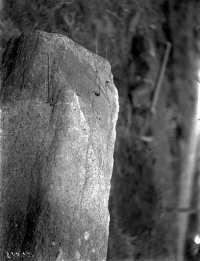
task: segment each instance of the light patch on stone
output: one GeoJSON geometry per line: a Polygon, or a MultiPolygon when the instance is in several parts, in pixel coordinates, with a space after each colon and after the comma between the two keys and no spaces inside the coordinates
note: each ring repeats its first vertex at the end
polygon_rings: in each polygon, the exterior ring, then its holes
{"type": "Polygon", "coordinates": [[[96,252],[94,248],[92,248],[92,252],[95,253],[96,252]]]}
{"type": "Polygon", "coordinates": [[[84,239],[87,241],[89,238],[90,234],[86,231],[84,234],[84,239]]]}
{"type": "Polygon", "coordinates": [[[81,122],[85,122],[86,120],[82,111],[81,112],[80,104],[78,96],[74,93],[75,98],[77,107],[78,107],[78,111],[80,111],[80,116],[81,122]]]}
{"type": "Polygon", "coordinates": [[[65,261],[64,258],[64,254],[61,247],[59,249],[59,254],[56,260],[54,261],[65,261]]]}
{"type": "Polygon", "coordinates": [[[78,242],[79,246],[81,246],[81,239],[79,237],[78,242]]]}
{"type": "Polygon", "coordinates": [[[76,257],[79,261],[81,257],[81,256],[79,252],[77,250],[76,253],[76,257]]]}
{"type": "Polygon", "coordinates": [[[73,94],[74,98],[73,99],[70,103],[71,115],[72,115],[71,120],[72,120],[72,124],[71,126],[73,131],[75,130],[79,132],[79,134],[81,134],[81,130],[84,129],[86,130],[86,133],[83,134],[85,135],[89,130],[89,127],[87,123],[86,119],[81,109],[79,99],[75,92],[73,94]]]}

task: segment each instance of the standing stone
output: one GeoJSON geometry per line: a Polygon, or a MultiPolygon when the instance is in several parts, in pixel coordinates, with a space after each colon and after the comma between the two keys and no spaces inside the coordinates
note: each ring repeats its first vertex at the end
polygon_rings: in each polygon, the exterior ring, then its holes
{"type": "Polygon", "coordinates": [[[1,156],[0,189],[0,260],[21,260],[48,261],[106,261],[109,220],[108,204],[113,163],[113,154],[116,135],[115,127],[118,115],[118,94],[114,85],[110,65],[106,60],[90,52],[66,37],[61,35],[36,31],[31,33],[25,33],[19,38],[12,41],[12,45],[8,46],[3,58],[2,81],[0,101],[1,106],[0,117],[0,150],[1,156]]]}

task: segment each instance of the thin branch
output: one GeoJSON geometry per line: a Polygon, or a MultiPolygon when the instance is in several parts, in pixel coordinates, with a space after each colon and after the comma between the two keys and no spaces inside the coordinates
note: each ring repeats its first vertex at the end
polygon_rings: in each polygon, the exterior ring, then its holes
{"type": "Polygon", "coordinates": [[[164,77],[164,75],[166,68],[167,63],[169,56],[171,48],[171,43],[167,42],[167,46],[163,61],[159,77],[156,88],[154,95],[152,104],[151,109],[152,114],[155,114],[156,110],[156,107],[158,100],[161,88],[163,79],[164,77]]]}
{"type": "Polygon", "coordinates": [[[38,2],[34,9],[35,11],[37,7],[40,1],[41,0],[38,0],[38,2]]]}

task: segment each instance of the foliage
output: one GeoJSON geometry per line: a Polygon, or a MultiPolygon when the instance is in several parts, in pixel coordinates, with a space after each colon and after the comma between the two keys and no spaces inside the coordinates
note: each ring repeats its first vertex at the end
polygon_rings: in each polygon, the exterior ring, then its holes
{"type": "Polygon", "coordinates": [[[49,32],[61,33],[71,38],[75,41],[92,51],[97,53],[103,57],[107,57],[113,66],[123,67],[129,51],[129,38],[131,22],[138,11],[145,15],[145,18],[140,19],[139,23],[154,24],[158,27],[160,22],[159,5],[154,1],[149,0],[145,1],[141,0],[134,1],[128,0],[119,1],[111,0],[97,1],[99,0],[56,0],[52,1],[44,0],[34,0],[30,1],[22,0],[8,0],[4,2],[4,9],[3,18],[1,22],[4,23],[4,35],[9,34],[6,38],[16,34],[16,30],[23,31],[37,29],[49,32]],[[10,24],[12,24],[12,29],[11,31],[10,24]]]}

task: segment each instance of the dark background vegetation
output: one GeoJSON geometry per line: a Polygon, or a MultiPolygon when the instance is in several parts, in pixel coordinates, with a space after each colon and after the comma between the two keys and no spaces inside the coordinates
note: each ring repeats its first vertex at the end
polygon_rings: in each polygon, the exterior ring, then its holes
{"type": "MultiPolygon", "coordinates": [[[[179,189],[179,180],[189,136],[195,100],[194,90],[196,67],[195,60],[199,55],[199,19],[200,4],[194,0],[101,0],[7,0],[0,3],[1,9],[0,31],[1,35],[1,53],[4,49],[7,41],[13,36],[19,36],[24,31],[36,29],[43,30],[50,33],[61,33],[93,52],[107,59],[111,63],[114,81],[119,93],[120,112],[117,127],[117,136],[115,148],[113,177],[111,183],[111,193],[109,205],[111,217],[108,253],[108,260],[124,260],[128,258],[132,260],[175,260],[177,228],[177,217],[175,212],[168,210],[177,208],[179,189]],[[156,109],[156,115],[152,118],[150,110],[168,41],[172,44],[170,55],[162,83],[162,87],[156,109]]],[[[188,231],[188,238],[196,232],[197,227],[192,224],[188,231]]],[[[185,250],[188,260],[195,260],[191,253],[185,250]]]]}

